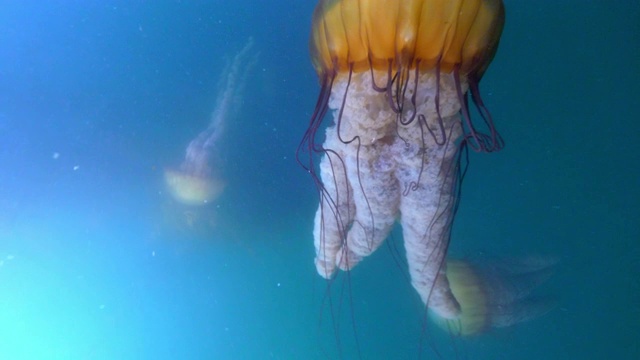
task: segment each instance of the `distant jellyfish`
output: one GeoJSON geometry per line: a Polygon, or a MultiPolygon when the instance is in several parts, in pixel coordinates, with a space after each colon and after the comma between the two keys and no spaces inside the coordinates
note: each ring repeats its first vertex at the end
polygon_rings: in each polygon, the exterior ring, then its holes
{"type": "Polygon", "coordinates": [[[206,205],[220,196],[226,184],[222,176],[222,160],[220,156],[220,142],[229,118],[237,114],[247,80],[248,73],[257,60],[253,48],[253,41],[251,37],[242,50],[234,57],[232,62],[223,70],[219,85],[218,94],[209,125],[188,144],[184,160],[177,169],[171,168],[165,169],[164,176],[165,183],[170,193],[175,200],[185,205],[196,206],[206,205]]]}
{"type": "Polygon", "coordinates": [[[171,194],[175,200],[187,205],[194,205],[196,206],[205,205],[218,197],[224,189],[225,183],[223,180],[215,177],[210,174],[201,174],[185,172],[184,169],[177,170],[171,169],[165,169],[165,181],[171,194]]]}
{"type": "Polygon", "coordinates": [[[463,176],[460,161],[466,149],[487,153],[500,150],[504,145],[480,96],[479,82],[496,53],[505,18],[502,0],[415,0],[395,1],[373,0],[320,0],[314,12],[310,45],[312,60],[322,87],[311,121],[298,150],[298,160],[312,176],[319,190],[320,202],[315,218],[314,235],[316,270],[322,277],[330,279],[338,269],[348,271],[377,249],[388,236],[396,220],[401,223],[411,282],[434,318],[444,319],[442,324],[451,325],[450,321],[464,327],[456,332],[465,335],[495,323],[489,318],[497,314],[490,311],[472,313],[473,302],[490,301],[494,289],[501,298],[513,289],[492,287],[480,280],[498,280],[500,276],[484,277],[462,262],[452,262],[448,267],[445,261],[463,176]],[[468,94],[480,113],[484,125],[480,126],[472,121],[469,109],[468,94]],[[333,121],[326,129],[324,143],[318,131],[327,113],[331,113],[333,121]],[[471,321],[464,316],[486,316],[483,320],[471,321]],[[320,164],[316,163],[315,154],[321,154],[320,164]]]}
{"type": "Polygon", "coordinates": [[[453,318],[445,318],[434,312],[430,312],[431,317],[438,326],[452,334],[463,336],[477,334],[493,328],[503,328],[536,318],[550,311],[555,305],[555,300],[543,297],[537,297],[533,295],[534,290],[551,277],[557,263],[557,259],[550,257],[531,256],[514,259],[494,259],[490,262],[451,260],[447,261],[446,273],[452,293],[459,303],[461,316],[453,318]]]}

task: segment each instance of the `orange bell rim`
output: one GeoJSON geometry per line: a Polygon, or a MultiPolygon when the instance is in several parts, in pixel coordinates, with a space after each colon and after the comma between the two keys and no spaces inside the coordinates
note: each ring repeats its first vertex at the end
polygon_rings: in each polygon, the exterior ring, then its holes
{"type": "Polygon", "coordinates": [[[320,78],[348,71],[361,72],[371,69],[382,70],[419,67],[419,71],[430,71],[437,68],[448,73],[456,69],[463,75],[480,79],[495,55],[505,20],[505,12],[502,0],[404,0],[400,1],[376,0],[320,0],[313,14],[310,48],[313,65],[320,78]]]}

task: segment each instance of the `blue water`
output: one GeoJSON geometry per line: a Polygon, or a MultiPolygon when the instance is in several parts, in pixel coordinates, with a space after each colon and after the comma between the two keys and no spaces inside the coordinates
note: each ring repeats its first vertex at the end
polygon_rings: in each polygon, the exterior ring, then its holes
{"type": "Polygon", "coordinates": [[[471,359],[640,359],[640,165],[638,86],[640,79],[640,6],[637,1],[506,1],[507,21],[497,56],[482,82],[482,91],[508,147],[496,154],[472,154],[450,250],[451,256],[470,257],[551,254],[562,259],[553,278],[539,290],[559,300],[559,306],[543,318],[469,339],[454,339],[424,325],[422,304],[394,259],[402,244],[399,234],[346,277],[328,285],[315,274],[311,224],[318,201],[311,178],[295,163],[295,149],[305,130],[320,90],[308,57],[307,38],[314,1],[211,1],[0,1],[0,205],[0,359],[336,359],[466,358],[471,359]],[[250,74],[241,111],[225,128],[224,174],[228,184],[223,195],[205,210],[192,211],[171,201],[162,183],[163,168],[179,164],[189,141],[208,125],[222,69],[252,36],[260,59],[250,74]]]}

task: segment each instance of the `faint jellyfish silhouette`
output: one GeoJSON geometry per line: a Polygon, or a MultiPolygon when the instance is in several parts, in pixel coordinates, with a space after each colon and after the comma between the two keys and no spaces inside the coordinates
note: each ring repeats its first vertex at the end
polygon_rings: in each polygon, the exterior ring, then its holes
{"type": "Polygon", "coordinates": [[[251,37],[244,47],[224,69],[218,87],[218,94],[209,125],[188,144],[184,159],[177,169],[167,168],[164,172],[164,178],[167,188],[174,199],[183,204],[193,206],[200,206],[205,205],[216,199],[221,194],[225,187],[222,171],[220,153],[220,141],[230,118],[236,115],[242,98],[250,69],[254,66],[257,60],[257,55],[253,50],[253,40],[251,37]]]}

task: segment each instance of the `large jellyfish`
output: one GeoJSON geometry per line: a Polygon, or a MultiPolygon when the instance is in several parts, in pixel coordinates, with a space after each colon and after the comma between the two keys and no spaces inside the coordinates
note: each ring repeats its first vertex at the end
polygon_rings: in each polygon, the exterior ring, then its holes
{"type": "Polygon", "coordinates": [[[206,205],[219,196],[223,191],[225,184],[221,174],[220,143],[227,122],[237,111],[247,79],[248,71],[256,63],[256,57],[252,53],[253,41],[251,37],[245,46],[233,59],[224,70],[218,86],[219,91],[209,125],[187,145],[185,157],[178,169],[166,168],[164,174],[165,183],[170,193],[175,200],[181,203],[192,206],[206,205]]]}
{"type": "Polygon", "coordinates": [[[504,145],[480,96],[479,81],[496,53],[505,18],[502,0],[320,0],[313,15],[310,49],[313,63],[321,84],[321,91],[308,129],[298,150],[298,159],[312,176],[319,189],[320,203],[315,216],[314,236],[316,270],[322,277],[330,279],[338,269],[348,271],[377,249],[388,236],[396,220],[401,224],[411,283],[436,322],[455,334],[473,334],[492,326],[507,326],[547,311],[541,306],[528,306],[530,293],[545,277],[552,263],[545,259],[526,259],[504,266],[493,266],[490,271],[464,261],[445,261],[462,179],[461,157],[469,148],[477,152],[499,151],[504,145]],[[324,143],[320,144],[318,132],[327,113],[333,114],[333,122],[326,128],[324,143]],[[482,126],[472,122],[468,104],[469,94],[482,119],[482,126]],[[320,165],[315,163],[315,153],[321,153],[320,165]]]}

